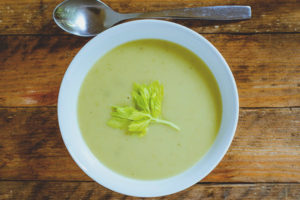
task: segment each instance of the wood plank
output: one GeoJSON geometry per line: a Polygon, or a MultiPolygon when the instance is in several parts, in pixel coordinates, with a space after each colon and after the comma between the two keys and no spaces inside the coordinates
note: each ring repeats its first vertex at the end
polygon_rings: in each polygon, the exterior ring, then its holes
{"type": "MultiPolygon", "coordinates": [[[[300,108],[281,108],[279,109],[241,109],[240,114],[239,125],[233,142],[229,150],[223,160],[214,171],[209,174],[202,182],[300,182],[300,108]]],[[[69,155],[62,141],[58,127],[56,111],[56,107],[39,107],[35,108],[0,108],[0,180],[62,180],[91,181],[77,166],[69,155]]]]}
{"type": "Polygon", "coordinates": [[[48,36],[44,37],[26,36],[2,36],[0,39],[0,69],[1,73],[0,86],[0,106],[28,106],[51,105],[55,105],[61,80],[66,69],[72,59],[79,50],[88,40],[87,38],[82,38],[70,36],[62,37],[52,37],[48,36]]]}
{"type": "Polygon", "coordinates": [[[23,199],[70,199],[68,200],[77,199],[82,199],[125,200],[147,199],[152,200],[165,200],[169,199],[192,200],[211,199],[215,200],[222,199],[241,199],[245,200],[263,199],[267,200],[280,199],[300,199],[300,184],[197,184],[185,190],[175,194],[167,196],[155,198],[138,198],[122,195],[105,188],[102,186],[94,182],[55,182],[33,181],[2,181],[0,184],[0,199],[12,200],[23,199]]]}
{"type": "MultiPolygon", "coordinates": [[[[241,107],[277,107],[300,106],[300,34],[261,34],[257,35],[207,34],[203,35],[214,44],[220,51],[228,62],[232,70],[238,86],[241,107]]],[[[66,69],[73,57],[79,50],[89,39],[72,36],[0,36],[0,69],[1,73],[0,86],[0,106],[4,107],[25,106],[43,106],[56,105],[58,91],[61,80],[66,69]]]]}
{"type": "MultiPolygon", "coordinates": [[[[205,33],[214,33],[227,32],[238,33],[277,32],[300,32],[300,1],[296,0],[242,0],[238,1],[232,0],[187,0],[183,1],[179,0],[150,1],[144,0],[105,0],[103,1],[117,11],[124,13],[137,12],[145,12],[162,10],[167,9],[202,6],[225,5],[248,5],[252,6],[253,12],[253,18],[249,21],[225,22],[214,22],[194,20],[193,21],[183,20],[174,20],[177,22],[192,28],[198,32],[205,33]]],[[[57,27],[52,19],[52,12],[55,7],[61,0],[19,0],[15,1],[0,1],[0,34],[4,35],[11,34],[66,34],[57,27]]]]}

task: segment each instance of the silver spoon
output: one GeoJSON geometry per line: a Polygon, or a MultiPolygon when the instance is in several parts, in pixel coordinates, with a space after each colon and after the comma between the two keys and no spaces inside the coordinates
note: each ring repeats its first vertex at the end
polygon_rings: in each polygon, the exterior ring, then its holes
{"type": "Polygon", "coordinates": [[[153,18],[158,19],[162,18],[183,19],[191,19],[214,20],[243,20],[251,18],[251,6],[219,6],[205,7],[187,8],[144,13],[139,13],[123,14],[116,12],[99,0],[65,0],[54,9],[53,14],[54,20],[59,27],[72,34],[80,36],[94,36],[107,29],[119,22],[127,19],[140,18],[153,18]]]}

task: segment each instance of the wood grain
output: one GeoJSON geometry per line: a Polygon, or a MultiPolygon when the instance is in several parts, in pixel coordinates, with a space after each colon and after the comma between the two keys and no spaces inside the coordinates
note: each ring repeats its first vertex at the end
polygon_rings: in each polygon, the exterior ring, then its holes
{"type": "MultiPolygon", "coordinates": [[[[238,85],[240,100],[240,106],[245,107],[277,107],[300,106],[300,34],[284,34],[234,35],[223,35],[208,34],[203,35],[216,46],[224,56],[232,70],[238,85]]],[[[81,38],[73,36],[0,36],[0,68],[1,72],[0,87],[0,106],[4,107],[27,106],[43,106],[56,105],[59,86],[64,73],[66,69],[73,57],[88,40],[87,38],[81,38]]]]}
{"type": "MultiPolygon", "coordinates": [[[[282,108],[280,109],[241,109],[240,114],[239,125],[233,142],[229,150],[223,160],[214,171],[207,176],[203,181],[206,182],[300,182],[300,108],[282,108]]],[[[39,107],[37,108],[0,108],[0,180],[56,180],[91,181],[77,166],[71,158],[66,149],[62,141],[57,123],[56,107],[39,107]]]]}
{"type": "Polygon", "coordinates": [[[34,36],[2,36],[0,39],[0,68],[1,72],[0,87],[0,106],[34,106],[55,105],[57,98],[60,83],[67,67],[75,55],[79,50],[88,40],[87,38],[82,38],[70,36],[62,37],[54,37],[48,36],[44,37],[34,36]]]}
{"type": "MultiPolygon", "coordinates": [[[[193,20],[177,20],[175,21],[193,29],[198,32],[205,33],[248,33],[271,32],[300,32],[300,1],[296,0],[242,0],[238,1],[232,0],[184,0],[186,1],[176,0],[151,1],[143,0],[105,0],[103,1],[117,11],[124,13],[135,12],[142,12],[155,11],[167,9],[202,6],[225,5],[252,5],[253,15],[252,19],[247,21],[225,22],[217,22],[193,20]]],[[[57,27],[52,19],[52,12],[55,7],[62,0],[17,0],[15,1],[0,1],[0,34],[4,35],[11,34],[66,34],[57,27]]]]}
{"type": "MultiPolygon", "coordinates": [[[[177,8],[220,5],[251,5],[253,17],[249,21],[220,22],[193,20],[171,20],[201,33],[218,48],[227,61],[235,77],[238,86],[241,110],[236,135],[229,150],[219,165],[201,182],[186,190],[173,195],[154,199],[187,199],[191,200],[210,199],[300,199],[300,47],[300,0],[294,0],[164,0],[102,0],[117,11],[122,13],[139,12],[146,12],[177,8]]],[[[57,27],[52,18],[52,11],[61,0],[0,0],[0,174],[0,199],[10,200],[23,199],[101,199],[127,200],[142,199],[125,196],[111,191],[97,184],[81,171],[71,158],[63,143],[57,123],[56,103],[60,82],[67,67],[75,55],[89,39],[69,35],[57,27]]]]}
{"type": "Polygon", "coordinates": [[[199,200],[206,199],[210,200],[236,199],[251,200],[255,199],[274,200],[274,199],[281,200],[285,200],[300,199],[300,184],[197,184],[186,190],[172,195],[156,198],[136,198],[122,195],[111,191],[93,182],[55,182],[33,181],[20,182],[10,181],[2,181],[0,184],[0,199],[12,200],[27,199],[29,200],[34,199],[47,199],[51,200],[62,199],[74,200],[81,199],[115,200],[135,200],[139,199],[160,200],[176,199],[185,200],[199,200]]]}

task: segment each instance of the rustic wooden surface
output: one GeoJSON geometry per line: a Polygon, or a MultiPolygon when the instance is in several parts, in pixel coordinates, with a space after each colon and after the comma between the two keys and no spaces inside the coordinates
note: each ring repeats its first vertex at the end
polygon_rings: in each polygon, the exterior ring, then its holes
{"type": "MultiPolygon", "coordinates": [[[[300,128],[300,108],[285,108],[279,109],[273,108],[255,109],[247,109],[243,108],[240,112],[240,117],[236,135],[228,152],[218,167],[205,178],[203,182],[298,182],[300,179],[300,136],[299,132],[300,128]]],[[[0,121],[5,122],[5,126],[0,127],[0,131],[1,151],[6,152],[0,159],[0,172],[2,180],[32,180],[87,181],[91,180],[74,163],[65,148],[61,138],[57,123],[56,107],[36,107],[34,108],[4,108],[0,109],[0,121]]]]}
{"type": "MultiPolygon", "coordinates": [[[[138,198],[131,197],[122,195],[108,190],[94,182],[68,182],[54,181],[56,182],[48,181],[47,182],[41,181],[28,181],[24,182],[16,181],[3,181],[3,187],[0,187],[0,199],[50,199],[54,200],[61,199],[72,199],[76,200],[81,199],[118,200],[134,200],[138,198]]],[[[299,199],[300,188],[299,184],[241,184],[214,184],[200,183],[184,191],[175,194],[160,198],[158,199],[165,200],[173,199],[178,200],[200,200],[207,199],[211,200],[220,199],[243,199],[241,200],[266,199],[274,200],[281,199],[283,200],[288,199],[299,199]]],[[[140,198],[139,199],[155,200],[158,198],[140,198]]]]}
{"type": "MultiPolygon", "coordinates": [[[[136,0],[104,0],[107,4],[117,11],[126,13],[130,12],[153,11],[173,8],[218,5],[251,5],[253,10],[253,18],[247,21],[231,22],[218,22],[179,20],[174,21],[184,25],[202,34],[218,48],[230,65],[238,85],[241,109],[237,132],[229,151],[219,165],[201,182],[186,190],[161,199],[300,199],[300,0],[294,0],[162,0],[158,1],[136,0]]],[[[52,9],[61,1],[57,0],[1,0],[0,5],[0,176],[0,199],[135,199],[111,191],[95,183],[81,171],[71,158],[63,144],[57,124],[56,103],[59,86],[65,70],[75,54],[90,39],[68,35],[55,26],[51,18],[52,9]]]]}

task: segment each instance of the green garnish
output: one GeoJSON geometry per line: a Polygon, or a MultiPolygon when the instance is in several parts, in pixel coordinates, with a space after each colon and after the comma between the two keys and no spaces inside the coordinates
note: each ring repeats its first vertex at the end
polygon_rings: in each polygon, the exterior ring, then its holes
{"type": "Polygon", "coordinates": [[[160,81],[155,81],[148,85],[143,84],[141,85],[135,83],[133,87],[132,96],[133,102],[135,107],[126,106],[122,107],[118,106],[112,106],[111,118],[107,124],[114,128],[126,129],[128,134],[136,134],[140,136],[145,135],[151,122],[161,123],[172,127],[177,130],[180,130],[178,126],[171,122],[164,120],[160,118],[161,112],[162,103],[163,95],[163,85],[158,82],[160,81]]]}

